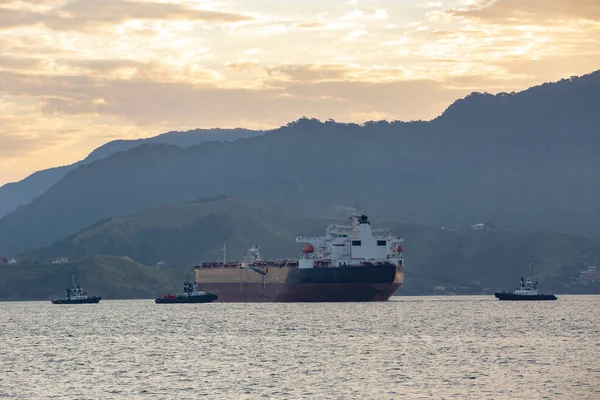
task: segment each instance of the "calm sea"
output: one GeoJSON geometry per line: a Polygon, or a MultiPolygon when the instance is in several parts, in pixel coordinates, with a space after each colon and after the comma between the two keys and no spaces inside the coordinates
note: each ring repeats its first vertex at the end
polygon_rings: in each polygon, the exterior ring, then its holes
{"type": "Polygon", "coordinates": [[[97,305],[52,306],[49,302],[0,303],[0,398],[21,399],[194,399],[202,397],[210,399],[526,399],[600,399],[600,296],[561,296],[554,302],[500,302],[488,297],[406,297],[383,303],[327,304],[221,304],[157,305],[152,301],[103,301],[97,305]]]}

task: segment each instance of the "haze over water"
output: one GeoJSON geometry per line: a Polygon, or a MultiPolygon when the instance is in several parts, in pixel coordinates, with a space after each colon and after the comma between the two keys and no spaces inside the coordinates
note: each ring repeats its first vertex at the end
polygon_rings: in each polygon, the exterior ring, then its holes
{"type": "Polygon", "coordinates": [[[222,399],[291,398],[362,399],[600,399],[600,296],[561,296],[554,302],[501,302],[486,297],[405,297],[385,303],[336,304],[240,304],[157,305],[151,300],[129,301],[103,301],[97,305],[58,306],[45,302],[0,303],[0,398],[35,399],[132,399],[208,398],[222,399]]]}

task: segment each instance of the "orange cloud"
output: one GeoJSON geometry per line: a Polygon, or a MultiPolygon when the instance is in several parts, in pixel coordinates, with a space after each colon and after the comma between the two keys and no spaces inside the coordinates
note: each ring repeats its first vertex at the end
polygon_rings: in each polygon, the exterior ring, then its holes
{"type": "Polygon", "coordinates": [[[491,1],[485,1],[477,5],[462,9],[452,10],[451,13],[456,16],[462,16],[470,18],[477,18],[489,22],[504,24],[523,24],[525,23],[536,24],[559,23],[569,19],[583,19],[600,21],[600,2],[595,0],[493,0],[491,1]]]}
{"type": "Polygon", "coordinates": [[[49,9],[45,11],[32,11],[5,7],[0,14],[0,29],[15,28],[34,25],[40,25],[55,30],[80,30],[105,25],[115,25],[132,19],[147,20],[194,20],[215,23],[231,23],[254,20],[252,16],[246,14],[198,9],[181,4],[144,1],[108,0],[88,0],[84,1],[70,2],[59,7],[49,9]]]}

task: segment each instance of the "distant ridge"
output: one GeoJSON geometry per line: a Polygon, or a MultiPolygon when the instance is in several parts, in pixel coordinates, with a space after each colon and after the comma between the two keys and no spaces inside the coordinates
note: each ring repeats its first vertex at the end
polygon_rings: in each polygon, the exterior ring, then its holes
{"type": "Polygon", "coordinates": [[[537,231],[553,230],[600,235],[600,115],[595,108],[600,102],[599,71],[585,76],[542,85],[515,94],[471,95],[456,102],[440,117],[428,122],[370,122],[360,125],[303,118],[258,137],[230,142],[207,142],[183,148],[161,144],[139,146],[73,170],[41,196],[0,220],[0,252],[21,252],[48,245],[102,219],[133,213],[165,203],[178,203],[223,193],[302,214],[326,216],[358,200],[365,208],[375,210],[379,217],[388,217],[437,226],[464,226],[483,220],[492,220],[505,229],[537,231]]]}
{"type": "Polygon", "coordinates": [[[501,126],[513,126],[515,122],[519,122],[526,118],[533,118],[546,119],[548,123],[559,122],[565,118],[572,118],[575,111],[577,117],[597,122],[594,116],[600,96],[598,92],[598,85],[600,85],[600,70],[579,77],[575,76],[552,83],[546,83],[518,92],[492,94],[486,93],[474,92],[464,98],[455,101],[435,120],[446,124],[451,123],[465,126],[474,125],[480,125],[485,126],[491,123],[501,126]],[[574,101],[578,107],[567,105],[566,101],[574,101]]]}
{"type": "Polygon", "coordinates": [[[126,151],[134,147],[145,144],[169,144],[181,147],[187,147],[207,141],[229,141],[256,136],[264,132],[238,128],[236,129],[197,129],[186,131],[173,131],[161,134],[154,137],[128,140],[115,140],[107,143],[95,149],[85,159],[72,164],[38,171],[20,181],[6,184],[0,187],[0,219],[6,214],[15,210],[18,206],[26,204],[47,190],[70,171],[78,167],[107,157],[117,152],[126,151]]]}

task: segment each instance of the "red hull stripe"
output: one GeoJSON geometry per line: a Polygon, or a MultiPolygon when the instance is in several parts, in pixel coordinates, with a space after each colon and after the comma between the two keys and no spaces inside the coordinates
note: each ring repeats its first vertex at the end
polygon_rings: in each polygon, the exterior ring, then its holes
{"type": "Polygon", "coordinates": [[[375,284],[363,283],[342,284],[330,283],[325,284],[321,283],[312,284],[308,283],[299,284],[279,283],[226,283],[209,282],[201,284],[203,290],[217,294],[218,298],[217,302],[356,302],[387,301],[401,286],[401,282],[375,284]]]}

